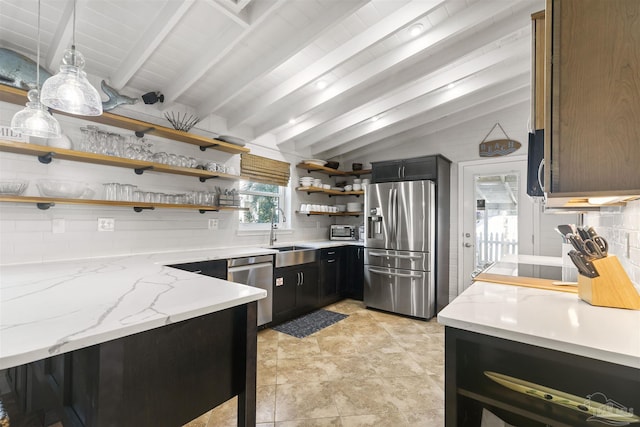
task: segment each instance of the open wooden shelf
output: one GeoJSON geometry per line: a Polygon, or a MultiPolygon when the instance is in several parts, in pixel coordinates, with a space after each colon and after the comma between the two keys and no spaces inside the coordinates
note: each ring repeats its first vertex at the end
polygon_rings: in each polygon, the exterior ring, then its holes
{"type": "MultiPolygon", "coordinates": [[[[248,153],[250,149],[219,140],[176,130],[175,129],[114,114],[109,112],[105,112],[99,116],[78,116],[65,113],[55,110],[51,110],[55,114],[61,114],[93,122],[157,136],[189,144],[196,145],[202,148],[209,148],[233,154],[248,153]]],[[[27,102],[27,92],[13,87],[0,84],[0,100],[14,104],[23,105],[27,102]]]]}
{"type": "Polygon", "coordinates": [[[130,169],[134,170],[138,175],[146,171],[152,171],[170,174],[198,177],[202,181],[213,178],[220,178],[234,180],[240,180],[240,176],[227,174],[218,172],[212,172],[200,169],[172,166],[160,163],[151,162],[111,156],[67,149],[39,145],[12,141],[0,140],[0,152],[7,152],[26,155],[32,155],[42,159],[40,160],[47,163],[52,159],[59,159],[111,166],[130,169]]]}
{"type": "Polygon", "coordinates": [[[359,216],[363,214],[363,212],[332,212],[310,211],[296,211],[296,213],[303,214],[308,215],[306,216],[315,215],[336,216],[359,216]]]}
{"type": "Polygon", "coordinates": [[[350,196],[352,195],[357,196],[364,195],[364,191],[341,191],[329,189],[329,190],[317,187],[299,187],[295,189],[298,191],[307,192],[308,194],[313,193],[321,193],[326,194],[330,196],[350,196]]]}
{"type": "Polygon", "coordinates": [[[116,201],[106,200],[82,199],[59,198],[22,196],[0,196],[0,202],[29,203],[35,204],[41,209],[47,209],[58,204],[85,205],[97,205],[119,207],[127,207],[132,208],[137,211],[148,210],[157,208],[168,209],[182,209],[197,210],[203,213],[209,211],[248,211],[248,208],[221,206],[182,204],[151,203],[141,202],[116,201]]]}
{"type": "Polygon", "coordinates": [[[342,171],[326,167],[302,162],[297,165],[297,168],[303,169],[309,172],[313,171],[320,172],[327,174],[330,176],[354,176],[358,177],[362,175],[366,175],[371,174],[371,169],[365,169],[357,171],[342,171]]]}

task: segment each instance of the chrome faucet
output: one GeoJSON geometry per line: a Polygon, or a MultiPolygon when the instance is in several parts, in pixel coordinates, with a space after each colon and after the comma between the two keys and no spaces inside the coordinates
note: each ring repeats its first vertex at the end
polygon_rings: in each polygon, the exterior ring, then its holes
{"type": "Polygon", "coordinates": [[[278,210],[282,213],[282,223],[286,222],[286,219],[284,211],[280,208],[278,207],[273,210],[271,217],[271,223],[269,241],[269,246],[273,246],[274,242],[278,241],[277,240],[276,232],[277,228],[277,223],[274,222],[278,210]]]}

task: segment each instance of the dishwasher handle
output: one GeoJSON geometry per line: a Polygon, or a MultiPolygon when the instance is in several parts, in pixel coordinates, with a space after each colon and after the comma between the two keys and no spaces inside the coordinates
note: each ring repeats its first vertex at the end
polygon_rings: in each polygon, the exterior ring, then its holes
{"type": "Polygon", "coordinates": [[[232,273],[237,273],[255,269],[260,268],[267,268],[271,269],[273,264],[269,263],[262,263],[260,264],[254,264],[242,265],[233,267],[229,267],[227,271],[228,272],[228,276],[229,278],[232,273]]]}

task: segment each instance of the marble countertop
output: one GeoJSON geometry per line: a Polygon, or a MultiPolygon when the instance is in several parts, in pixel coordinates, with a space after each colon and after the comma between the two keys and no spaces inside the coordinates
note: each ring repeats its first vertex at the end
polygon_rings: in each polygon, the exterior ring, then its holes
{"type": "Polygon", "coordinates": [[[267,296],[265,291],[260,289],[175,269],[162,265],[161,259],[176,260],[176,254],[159,254],[49,263],[0,266],[0,370],[118,338],[258,300],[267,296]]]}
{"type": "MultiPolygon", "coordinates": [[[[0,370],[22,364],[195,317],[254,301],[266,297],[264,290],[167,267],[171,264],[274,254],[277,250],[259,247],[233,247],[112,257],[32,264],[0,265],[0,370]]],[[[357,244],[362,242],[352,241],[307,241],[303,242],[282,242],[278,246],[297,244],[317,248],[357,244]]]]}
{"type": "Polygon", "coordinates": [[[640,311],[593,306],[583,301],[575,294],[477,281],[468,288],[438,314],[438,322],[448,326],[601,360],[640,369],[640,311]]]}

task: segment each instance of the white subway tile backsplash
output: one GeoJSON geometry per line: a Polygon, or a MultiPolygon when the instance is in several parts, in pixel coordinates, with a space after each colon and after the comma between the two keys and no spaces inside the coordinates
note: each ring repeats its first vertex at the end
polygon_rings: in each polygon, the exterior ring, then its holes
{"type": "Polygon", "coordinates": [[[605,237],[610,243],[610,253],[618,257],[625,270],[640,292],[640,199],[629,203],[624,207],[602,207],[599,212],[586,214],[585,223],[593,226],[597,229],[598,233],[605,237]],[[629,240],[629,256],[627,256],[627,235],[629,240]]]}

